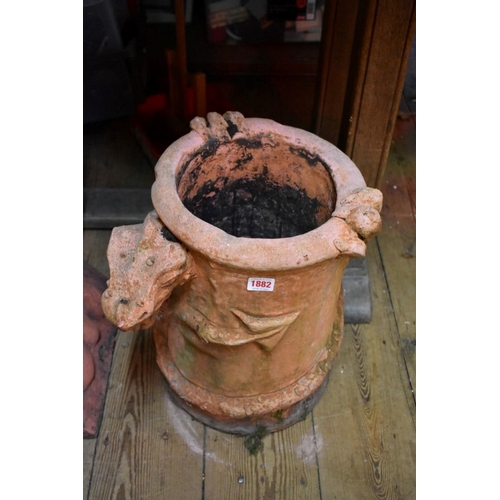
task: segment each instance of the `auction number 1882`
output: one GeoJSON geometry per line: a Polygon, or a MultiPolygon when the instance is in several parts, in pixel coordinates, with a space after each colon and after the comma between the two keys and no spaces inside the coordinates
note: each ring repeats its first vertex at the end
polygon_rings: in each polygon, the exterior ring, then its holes
{"type": "Polygon", "coordinates": [[[274,290],[275,279],[271,278],[249,277],[247,284],[247,290],[252,291],[266,291],[270,292],[274,290]]]}

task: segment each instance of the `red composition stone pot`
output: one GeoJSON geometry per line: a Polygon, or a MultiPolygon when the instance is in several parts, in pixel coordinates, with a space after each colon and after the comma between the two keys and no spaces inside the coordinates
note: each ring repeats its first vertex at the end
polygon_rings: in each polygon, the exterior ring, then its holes
{"type": "Polygon", "coordinates": [[[285,126],[266,119],[246,118],[236,111],[223,114],[209,113],[206,120],[198,117],[191,121],[192,132],[173,143],[158,160],[152,194],[154,209],[141,224],[114,228],[108,250],[111,277],[101,302],[107,318],[123,330],[153,327],[159,366],[167,380],[173,399],[194,417],[212,427],[231,433],[250,434],[263,428],[273,433],[304,418],[321,396],[343,336],[343,302],[342,275],[350,257],[364,257],[367,241],[381,229],[382,194],[378,190],[368,188],[355,164],[335,146],[308,132],[285,126]]]}

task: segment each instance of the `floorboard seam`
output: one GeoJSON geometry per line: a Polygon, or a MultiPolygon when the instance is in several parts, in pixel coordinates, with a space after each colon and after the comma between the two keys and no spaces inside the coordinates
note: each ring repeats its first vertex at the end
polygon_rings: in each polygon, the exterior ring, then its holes
{"type": "Polygon", "coordinates": [[[205,478],[206,464],[206,443],[207,427],[204,423],[203,426],[203,445],[202,466],[202,481],[201,496],[201,500],[204,500],[205,496],[205,482],[206,476],[205,478]]]}
{"type": "Polygon", "coordinates": [[[317,472],[318,481],[319,495],[319,500],[322,500],[322,494],[321,481],[319,463],[318,449],[317,442],[315,425],[314,418],[314,411],[312,411],[311,414],[312,427],[313,431],[313,435],[315,451],[316,462],[317,472]]]}

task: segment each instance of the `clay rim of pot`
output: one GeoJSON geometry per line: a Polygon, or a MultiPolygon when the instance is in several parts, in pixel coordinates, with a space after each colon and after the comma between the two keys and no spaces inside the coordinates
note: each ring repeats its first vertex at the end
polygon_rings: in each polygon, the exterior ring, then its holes
{"type": "MultiPolygon", "coordinates": [[[[239,237],[233,236],[193,215],[184,205],[177,191],[176,175],[187,159],[207,144],[208,138],[194,130],[173,143],[161,156],[155,167],[156,179],[152,187],[152,199],[155,210],[164,224],[183,244],[218,263],[244,269],[275,271],[307,267],[328,259],[336,258],[340,253],[348,256],[361,257],[365,255],[366,245],[343,219],[336,217],[334,212],[329,220],[320,226],[306,233],[292,237],[273,239],[239,237]]],[[[362,174],[351,160],[335,146],[307,131],[279,124],[271,120],[258,118],[244,118],[245,132],[238,131],[231,137],[231,141],[270,133],[291,146],[302,148],[319,157],[327,168],[334,182],[337,195],[337,206],[346,197],[366,187],[362,174]]]]}

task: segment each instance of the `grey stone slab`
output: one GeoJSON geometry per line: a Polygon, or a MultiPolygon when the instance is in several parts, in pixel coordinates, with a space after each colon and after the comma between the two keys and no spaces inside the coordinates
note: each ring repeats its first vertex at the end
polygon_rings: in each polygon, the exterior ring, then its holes
{"type": "Polygon", "coordinates": [[[366,259],[351,259],[344,273],[342,284],[344,292],[344,323],[369,323],[372,318],[372,304],[368,269],[366,259]]]}
{"type": "Polygon", "coordinates": [[[109,229],[123,225],[142,223],[147,213],[153,210],[153,205],[151,199],[151,188],[85,188],[83,195],[84,204],[83,211],[83,225],[85,229],[109,229]]]}

